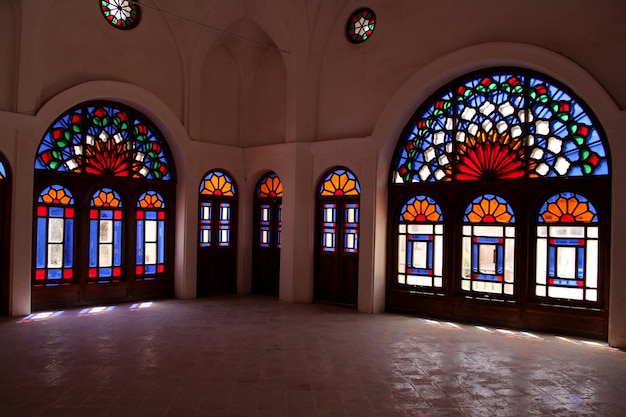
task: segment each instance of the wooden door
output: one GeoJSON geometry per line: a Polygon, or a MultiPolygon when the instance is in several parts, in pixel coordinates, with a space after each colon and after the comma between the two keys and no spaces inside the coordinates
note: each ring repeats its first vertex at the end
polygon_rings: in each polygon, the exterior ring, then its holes
{"type": "Polygon", "coordinates": [[[280,258],[281,244],[280,240],[281,230],[281,221],[282,199],[259,199],[255,205],[255,212],[252,284],[252,289],[254,293],[276,296],[279,296],[280,264],[280,258]]]}

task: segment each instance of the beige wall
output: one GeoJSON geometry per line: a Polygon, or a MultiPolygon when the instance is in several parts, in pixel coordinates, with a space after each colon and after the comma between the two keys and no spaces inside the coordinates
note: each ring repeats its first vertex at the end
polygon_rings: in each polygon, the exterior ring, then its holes
{"type": "Polygon", "coordinates": [[[280,299],[295,302],[311,302],[313,295],[314,188],[325,170],[338,164],[348,167],[357,175],[362,187],[361,243],[359,289],[359,310],[366,312],[384,311],[387,179],[393,149],[404,124],[419,105],[443,84],[466,72],[490,66],[513,65],[541,71],[570,86],[596,113],[608,136],[613,164],[612,264],[609,343],[626,348],[626,308],[620,300],[626,295],[626,258],[620,256],[626,249],[626,221],[620,209],[626,202],[622,189],[626,181],[626,153],[620,133],[626,130],[626,83],[621,82],[626,61],[626,3],[620,0],[602,0],[593,4],[584,0],[526,1],[515,4],[494,0],[430,2],[372,0],[368,5],[377,13],[378,25],[372,38],[363,45],[352,45],[345,39],[344,26],[349,13],[363,3],[298,0],[216,0],[197,2],[162,1],[145,3],[141,24],[131,32],[112,29],[100,14],[96,3],[82,0],[0,0],[0,151],[6,155],[14,175],[11,250],[11,314],[28,314],[30,305],[33,168],[36,147],[49,124],[69,107],[89,99],[113,99],[136,107],[158,125],[173,149],[179,178],[176,227],[176,296],[182,298],[195,297],[197,190],[200,179],[207,170],[220,167],[232,173],[241,191],[239,211],[238,290],[250,291],[252,192],[259,177],[269,170],[275,171],[285,184],[280,299]]]}

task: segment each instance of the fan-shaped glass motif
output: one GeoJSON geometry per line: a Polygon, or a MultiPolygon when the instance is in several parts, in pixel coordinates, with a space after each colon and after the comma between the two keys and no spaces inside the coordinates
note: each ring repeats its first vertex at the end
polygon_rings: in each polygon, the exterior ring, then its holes
{"type": "Polygon", "coordinates": [[[108,188],[102,188],[94,194],[91,203],[91,207],[108,207],[115,208],[122,207],[121,199],[118,193],[108,188]]]}
{"type": "Polygon", "coordinates": [[[102,14],[111,25],[119,29],[130,29],[136,26],[139,22],[141,9],[136,1],[128,0],[101,0],[100,5],[102,14]]]}
{"type": "Polygon", "coordinates": [[[490,194],[486,194],[476,198],[467,208],[465,212],[464,221],[468,223],[513,223],[515,220],[511,207],[504,199],[498,196],[490,194]]]}
{"type": "Polygon", "coordinates": [[[400,215],[400,221],[413,222],[439,222],[443,221],[443,216],[440,208],[436,202],[432,198],[424,196],[417,196],[410,199],[403,208],[400,215]]]}
{"type": "Polygon", "coordinates": [[[47,187],[42,191],[38,199],[39,203],[51,204],[66,205],[70,205],[74,204],[74,199],[70,191],[66,188],[60,185],[56,184],[47,187]]]}
{"type": "Polygon", "coordinates": [[[137,203],[137,207],[144,209],[151,209],[155,208],[157,209],[161,209],[165,208],[165,203],[161,195],[155,191],[147,191],[141,195],[137,203]]]}
{"type": "Polygon", "coordinates": [[[544,203],[540,210],[538,219],[540,223],[597,223],[598,221],[596,210],[590,202],[584,197],[578,194],[568,192],[564,192],[553,196],[544,203]]]}
{"type": "Polygon", "coordinates": [[[358,181],[352,172],[346,169],[336,169],[326,176],[319,190],[320,196],[360,196],[360,187],[358,181]]]}
{"type": "Polygon", "coordinates": [[[556,83],[537,76],[524,74],[521,70],[500,71],[492,70],[470,78],[453,82],[434,98],[429,101],[414,114],[403,132],[392,168],[393,183],[552,177],[577,177],[609,174],[609,164],[601,133],[590,110],[579,100],[556,83]]]}
{"type": "Polygon", "coordinates": [[[58,118],[47,131],[38,149],[35,164],[35,169],[123,177],[162,180],[172,180],[173,176],[169,156],[163,139],[147,120],[132,110],[119,107],[114,103],[107,104],[85,104],[70,111],[58,118]]]}
{"type": "Polygon", "coordinates": [[[281,181],[279,177],[274,173],[268,173],[265,177],[261,182],[257,190],[257,196],[261,198],[279,198],[283,196],[283,186],[281,181]]]}
{"type": "Polygon", "coordinates": [[[226,174],[220,171],[212,171],[203,178],[200,187],[200,194],[219,196],[234,196],[236,192],[234,184],[230,177],[226,174]]]}
{"type": "Polygon", "coordinates": [[[364,42],[370,38],[376,26],[376,18],[375,14],[371,9],[365,8],[360,8],[353,12],[347,22],[346,31],[347,36],[350,42],[357,44],[364,42]]]}

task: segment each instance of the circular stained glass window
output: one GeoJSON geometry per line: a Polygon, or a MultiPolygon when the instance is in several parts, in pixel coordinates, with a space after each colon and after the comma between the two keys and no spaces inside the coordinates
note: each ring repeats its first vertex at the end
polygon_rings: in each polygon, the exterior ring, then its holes
{"type": "Polygon", "coordinates": [[[110,24],[119,29],[129,29],[133,28],[138,24],[140,16],[140,8],[137,2],[130,0],[101,0],[100,2],[101,10],[104,16],[110,24]]]}
{"type": "Polygon", "coordinates": [[[376,18],[375,14],[371,9],[365,8],[360,8],[353,12],[348,21],[346,27],[346,33],[350,42],[357,44],[364,42],[370,38],[375,28],[376,22],[376,18]]]}

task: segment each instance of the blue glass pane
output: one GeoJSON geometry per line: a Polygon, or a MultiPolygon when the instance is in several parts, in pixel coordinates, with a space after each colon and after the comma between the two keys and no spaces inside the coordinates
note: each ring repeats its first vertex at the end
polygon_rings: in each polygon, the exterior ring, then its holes
{"type": "Polygon", "coordinates": [[[62,270],[60,269],[49,269],[48,271],[47,278],[50,279],[61,279],[62,277],[62,270]]]}
{"type": "Polygon", "coordinates": [[[122,222],[118,220],[114,222],[114,266],[121,266],[122,237],[122,222]]]}
{"type": "Polygon", "coordinates": [[[99,268],[99,277],[111,277],[112,275],[112,268],[108,267],[106,268],[99,268]]]}
{"type": "Polygon", "coordinates": [[[137,223],[136,249],[137,258],[136,259],[136,264],[141,266],[144,262],[144,253],[143,249],[144,241],[144,221],[140,219],[137,223]]]}
{"type": "Polygon", "coordinates": [[[165,227],[165,222],[163,221],[159,221],[158,224],[158,258],[157,263],[162,264],[164,263],[164,245],[165,237],[164,239],[165,227]]]}
{"type": "Polygon", "coordinates": [[[89,251],[89,267],[95,267],[98,265],[97,260],[98,252],[97,254],[98,248],[98,230],[99,222],[96,220],[90,220],[90,228],[89,251]]]}
{"type": "Polygon", "coordinates": [[[149,220],[156,220],[157,218],[157,214],[159,214],[155,211],[145,211],[145,218],[149,220]]]}
{"type": "Polygon", "coordinates": [[[60,218],[64,217],[65,213],[65,209],[61,207],[50,207],[49,210],[49,216],[52,217],[56,217],[60,218]]]}
{"type": "Polygon", "coordinates": [[[0,164],[0,175],[4,178],[6,178],[6,170],[4,165],[1,161],[0,164]]]}
{"type": "Polygon", "coordinates": [[[71,268],[73,265],[73,239],[74,219],[67,219],[65,223],[65,231],[64,254],[64,268],[71,268]]]}
{"type": "Polygon", "coordinates": [[[113,210],[100,210],[100,219],[113,219],[113,210]]]}
{"type": "Polygon", "coordinates": [[[144,273],[147,274],[154,274],[157,272],[156,267],[156,265],[146,265],[145,268],[144,273]]]}
{"type": "Polygon", "coordinates": [[[37,242],[36,265],[37,268],[46,268],[46,259],[47,237],[47,218],[37,218],[37,242]]]}

